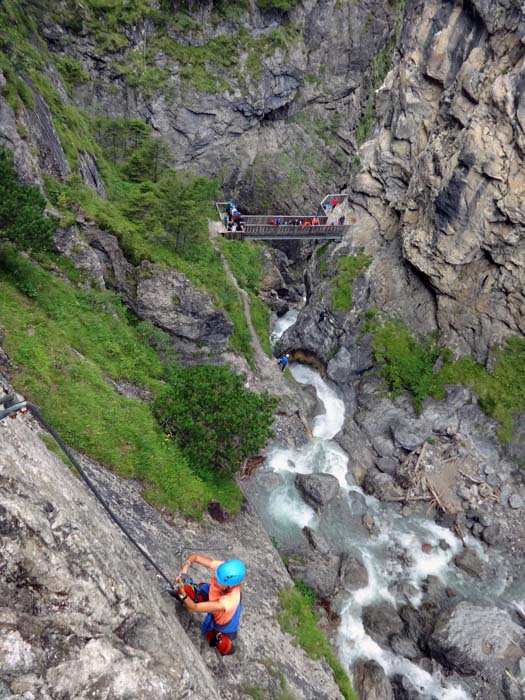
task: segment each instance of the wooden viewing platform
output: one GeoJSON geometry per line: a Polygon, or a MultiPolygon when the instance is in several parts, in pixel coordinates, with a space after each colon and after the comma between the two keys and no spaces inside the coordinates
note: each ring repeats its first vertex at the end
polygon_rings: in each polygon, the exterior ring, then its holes
{"type": "MultiPolygon", "coordinates": [[[[277,214],[273,215],[241,215],[242,230],[228,230],[224,228],[219,232],[228,240],[314,240],[319,239],[341,241],[343,237],[350,229],[349,225],[328,224],[328,215],[306,215],[277,214]],[[319,224],[311,225],[312,218],[317,218],[319,224]],[[279,220],[279,224],[269,223],[279,220]],[[309,222],[310,225],[305,226],[304,222],[309,222]]],[[[216,207],[222,224],[227,216],[226,211],[227,202],[216,202],[216,207]]]]}

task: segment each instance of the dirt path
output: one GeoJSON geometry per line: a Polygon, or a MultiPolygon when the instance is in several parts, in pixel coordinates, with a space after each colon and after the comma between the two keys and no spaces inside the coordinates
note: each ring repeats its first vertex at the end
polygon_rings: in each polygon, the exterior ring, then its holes
{"type": "Polygon", "coordinates": [[[279,395],[292,395],[292,392],[282,372],[278,369],[276,360],[268,357],[263,348],[258,337],[252,322],[251,313],[251,305],[249,295],[245,290],[241,288],[232,272],[228,261],[222,252],[218,243],[218,237],[221,226],[220,222],[209,221],[209,233],[211,244],[220,256],[227,276],[237,290],[242,300],[246,320],[251,336],[251,344],[253,349],[255,362],[255,373],[266,389],[272,393],[279,395]]]}

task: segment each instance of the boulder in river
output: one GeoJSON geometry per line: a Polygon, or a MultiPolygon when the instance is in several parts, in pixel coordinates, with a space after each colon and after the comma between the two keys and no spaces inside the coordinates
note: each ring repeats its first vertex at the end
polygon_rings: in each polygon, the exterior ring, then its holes
{"type": "Polygon", "coordinates": [[[362,561],[356,557],[344,552],[341,556],[339,574],[339,578],[344,589],[348,591],[353,591],[367,586],[369,578],[367,570],[362,561]]]}
{"type": "Polygon", "coordinates": [[[336,477],[330,474],[318,473],[320,474],[297,474],[295,478],[295,484],[305,501],[317,510],[325,506],[336,497],[339,491],[339,483],[336,477]]]}
{"type": "Polygon", "coordinates": [[[379,604],[366,607],[363,611],[363,624],[367,634],[380,644],[386,646],[389,642],[391,636],[399,634],[403,631],[404,623],[394,607],[387,604],[379,604]]]}
{"type": "Polygon", "coordinates": [[[407,637],[400,635],[394,635],[391,640],[391,647],[395,654],[399,655],[411,660],[421,656],[421,652],[413,641],[407,637]]]}
{"type": "Polygon", "coordinates": [[[394,695],[392,687],[382,667],[376,661],[370,660],[358,660],[353,668],[354,687],[359,697],[368,700],[394,700],[394,695]]]}
{"type": "Polygon", "coordinates": [[[375,468],[368,470],[367,475],[364,481],[363,487],[366,493],[372,494],[382,501],[399,501],[403,495],[403,490],[396,483],[391,475],[386,473],[381,472],[375,468]]]}
{"type": "Polygon", "coordinates": [[[464,601],[440,615],[428,643],[431,654],[447,666],[464,674],[481,674],[485,679],[502,672],[504,668],[515,669],[520,658],[525,654],[525,631],[513,621],[507,611],[494,607],[483,607],[464,601]]]}
{"type": "Polygon", "coordinates": [[[465,548],[461,553],[454,558],[454,562],[456,566],[472,576],[482,577],[483,563],[475,552],[475,551],[469,548],[465,548]]]}

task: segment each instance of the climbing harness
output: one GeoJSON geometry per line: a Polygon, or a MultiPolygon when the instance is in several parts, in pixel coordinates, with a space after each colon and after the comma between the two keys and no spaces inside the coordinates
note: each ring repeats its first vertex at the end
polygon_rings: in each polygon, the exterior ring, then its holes
{"type": "MultiPolygon", "coordinates": [[[[229,636],[237,634],[243,609],[242,598],[242,593],[240,601],[231,620],[226,625],[220,625],[215,622],[212,612],[207,614],[201,626],[201,633],[204,637],[208,631],[217,630],[218,633],[228,634],[229,636]]],[[[185,586],[190,586],[192,590],[192,594],[190,596],[195,603],[204,602],[199,599],[199,595],[202,594],[205,596],[205,600],[208,600],[210,585],[209,583],[202,583],[198,584],[189,576],[182,574],[180,577],[185,586]]],[[[177,598],[181,603],[182,601],[178,595],[170,592],[170,595],[177,598]]]]}
{"type": "Polygon", "coordinates": [[[4,405],[4,409],[0,411],[0,421],[9,416],[13,416],[20,411],[29,410],[41,426],[51,435],[73,465],[86,485],[90,490],[106,511],[111,519],[119,528],[145,559],[157,572],[160,576],[167,584],[166,588],[170,590],[175,590],[175,587],[169,578],[149,555],[140,545],[118,517],[107,504],[98,490],[67,446],[58,435],[41,414],[37,407],[17,394],[8,394],[0,398],[0,405],[4,405]]]}

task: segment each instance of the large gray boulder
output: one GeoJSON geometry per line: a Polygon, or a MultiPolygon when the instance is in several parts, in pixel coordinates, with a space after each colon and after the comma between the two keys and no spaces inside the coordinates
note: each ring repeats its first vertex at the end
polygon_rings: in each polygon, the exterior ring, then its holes
{"type": "Polygon", "coordinates": [[[372,660],[367,661],[363,660],[359,660],[353,667],[353,672],[354,686],[358,696],[364,700],[393,700],[394,696],[392,687],[386,676],[385,672],[377,662],[372,660]]]}
{"type": "Polygon", "coordinates": [[[525,655],[525,631],[512,620],[508,612],[495,607],[483,607],[467,602],[462,602],[453,608],[442,613],[437,622],[428,644],[432,654],[445,665],[464,674],[474,674],[479,673],[487,679],[496,673],[500,674],[505,667],[514,669],[519,659],[525,655]]]}
{"type": "Polygon", "coordinates": [[[295,484],[302,496],[304,500],[317,510],[321,509],[333,500],[337,495],[339,491],[339,482],[332,474],[297,474],[295,478],[295,484]]]}
{"type": "Polygon", "coordinates": [[[363,624],[366,631],[375,641],[382,645],[386,646],[393,635],[398,635],[403,631],[404,623],[394,607],[387,604],[378,604],[366,607],[363,611],[363,624]]]}
{"type": "Polygon", "coordinates": [[[341,556],[339,575],[340,581],[343,588],[348,591],[353,591],[367,586],[369,578],[367,569],[360,559],[345,552],[341,556]]]}
{"type": "Polygon", "coordinates": [[[216,306],[211,296],[204,290],[197,290],[184,274],[173,269],[164,269],[159,266],[143,263],[138,274],[136,293],[136,309],[139,316],[149,320],[178,338],[183,342],[202,343],[214,349],[226,350],[234,326],[216,306]]]}

